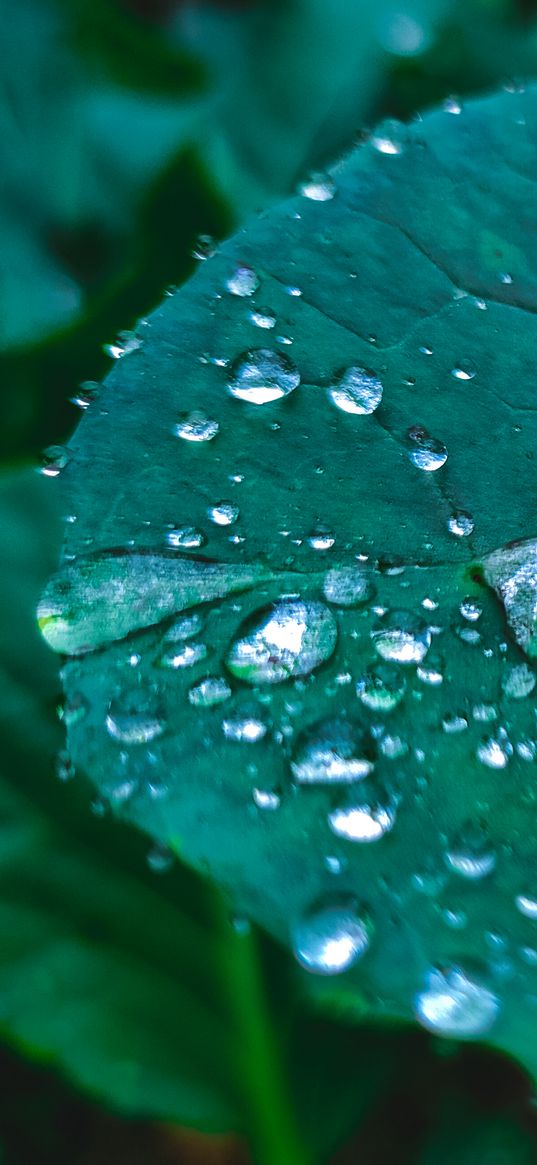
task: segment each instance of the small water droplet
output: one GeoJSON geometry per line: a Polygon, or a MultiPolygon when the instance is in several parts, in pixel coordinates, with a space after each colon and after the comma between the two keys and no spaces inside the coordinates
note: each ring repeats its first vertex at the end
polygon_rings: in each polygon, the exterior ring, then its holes
{"type": "Polygon", "coordinates": [[[281,798],[280,794],[273,790],[268,790],[257,788],[253,788],[252,795],[255,804],[260,809],[273,811],[279,808],[281,802],[281,798]]]}
{"type": "Polygon", "coordinates": [[[388,612],[381,623],[372,629],[371,636],[376,650],[383,659],[404,664],[420,663],[425,658],[431,642],[431,633],[428,625],[410,610],[394,610],[388,612]]]}
{"type": "Polygon", "coordinates": [[[115,342],[111,344],[105,344],[104,349],[105,353],[115,359],[119,359],[141,348],[143,341],[134,331],[122,331],[115,342]]]}
{"type": "Polygon", "coordinates": [[[233,364],[231,370],[231,378],[228,383],[229,392],[235,397],[252,404],[264,404],[273,402],[291,393],[300,384],[300,374],[291,360],[286,356],[270,349],[260,349],[246,351],[233,364]]]}
{"type": "Polygon", "coordinates": [[[379,840],[394,827],[396,816],[396,811],[393,805],[366,801],[334,809],[328,816],[328,822],[331,830],[336,836],[351,841],[361,843],[370,843],[379,840]]]}
{"type": "Polygon", "coordinates": [[[89,709],[89,703],[85,696],[78,692],[70,696],[58,710],[59,719],[63,722],[68,729],[75,726],[78,723],[86,716],[89,709]]]}
{"type": "Polygon", "coordinates": [[[58,779],[64,782],[73,779],[76,774],[76,770],[70,754],[67,750],[61,750],[56,755],[54,767],[55,774],[58,779]]]}
{"type": "Polygon", "coordinates": [[[51,445],[42,452],[40,472],[47,477],[57,477],[69,462],[71,456],[70,452],[66,447],[58,445],[51,445]]]}
{"type": "Polygon", "coordinates": [[[148,851],[146,860],[149,868],[153,873],[162,874],[169,872],[172,868],[175,860],[175,856],[172,850],[167,846],[160,844],[156,844],[148,851]]]}
{"type": "Polygon", "coordinates": [[[294,780],[300,785],[337,784],[353,782],[361,780],[373,771],[372,742],[366,729],[358,723],[342,718],[320,720],[300,734],[293,752],[291,767],[294,780]]]}
{"type": "Polygon", "coordinates": [[[240,297],[251,297],[260,286],[260,281],[258,275],[251,267],[244,265],[238,265],[232,273],[227,279],[225,284],[226,290],[231,294],[240,297]]]}
{"type": "Polygon", "coordinates": [[[197,612],[190,615],[180,616],[167,630],[164,638],[164,643],[173,643],[192,638],[199,634],[204,626],[204,618],[197,612]]]}
{"type": "Polygon", "coordinates": [[[370,926],[367,920],[361,917],[353,898],[339,897],[326,900],[307,911],[295,921],[291,929],[291,938],[294,955],[301,966],[310,972],[325,975],[334,975],[346,971],[365,955],[370,943],[370,926]]]}
{"type": "Polygon", "coordinates": [[[307,542],[311,549],[322,551],[330,550],[335,544],[335,537],[329,529],[319,525],[308,537],[307,542]]]}
{"type": "Polygon", "coordinates": [[[421,682],[433,687],[441,685],[444,679],[444,661],[438,656],[429,655],[424,663],[418,664],[416,673],[421,682]]]}
{"type": "Polygon", "coordinates": [[[526,893],[521,893],[516,896],[515,900],[515,904],[520,913],[531,920],[537,921],[537,897],[526,893]]]}
{"type": "Polygon", "coordinates": [[[223,677],[211,676],[207,676],[189,689],[188,696],[189,702],[193,705],[199,707],[210,707],[221,703],[227,700],[231,695],[231,688],[227,682],[223,677]]]}
{"type": "Polygon", "coordinates": [[[472,623],[477,621],[481,617],[483,610],[482,604],[476,599],[470,596],[462,600],[459,609],[462,616],[468,621],[472,623]]]}
{"type": "Polygon", "coordinates": [[[356,682],[356,693],[358,697],[365,706],[376,712],[390,712],[399,704],[403,697],[406,689],[406,680],[398,669],[387,664],[380,664],[374,666],[356,682]]]}
{"type": "Polygon", "coordinates": [[[452,514],[448,520],[448,526],[449,532],[458,537],[463,537],[470,536],[473,532],[475,525],[473,517],[467,511],[457,510],[452,514]]]}
{"type": "Polygon", "coordinates": [[[175,670],[187,668],[191,667],[205,659],[208,653],[207,646],[202,643],[186,643],[180,644],[175,648],[171,647],[161,653],[156,661],[157,666],[168,669],[175,670]]]}
{"type": "Polygon", "coordinates": [[[370,143],[373,148],[382,154],[394,156],[401,155],[404,149],[402,141],[396,136],[392,136],[386,133],[376,133],[370,137],[370,143]]]}
{"type": "Polygon", "coordinates": [[[98,400],[100,395],[102,386],[98,382],[92,381],[85,381],[80,386],[78,390],[72,398],[72,403],[84,410],[85,410],[98,400]]]}
{"type": "Polygon", "coordinates": [[[434,472],[441,468],[446,462],[448,457],[448,451],[443,442],[431,436],[420,426],[412,426],[408,431],[408,438],[413,444],[407,452],[409,458],[416,467],[425,472],[434,472]]]}
{"type": "Polygon", "coordinates": [[[210,520],[215,524],[219,526],[228,526],[233,524],[238,520],[240,513],[239,507],[228,501],[221,501],[216,504],[208,508],[207,514],[210,520]]]}
{"type": "Polygon", "coordinates": [[[172,529],[166,533],[166,541],[169,547],[182,550],[189,549],[197,549],[203,546],[206,542],[205,535],[197,528],[190,526],[183,526],[172,529]]]}
{"type": "Polygon", "coordinates": [[[264,738],[267,732],[267,725],[259,716],[256,711],[249,711],[243,708],[240,712],[236,712],[225,717],[222,722],[222,729],[226,739],[243,743],[256,743],[264,738]]]}
{"type": "Polygon", "coordinates": [[[323,594],[326,600],[337,606],[348,607],[358,606],[366,603],[374,597],[375,587],[371,572],[363,567],[358,565],[348,567],[334,568],[327,573],[323,582],[323,594]]]}
{"type": "Polygon", "coordinates": [[[325,174],[318,172],[314,172],[307,179],[300,184],[299,189],[299,193],[308,199],[319,202],[329,201],[333,198],[336,191],[335,183],[331,177],[325,174]]]}
{"type": "Polygon", "coordinates": [[[137,686],[125,690],[110,701],[105,720],[107,731],[112,738],[126,744],[135,744],[146,743],[160,736],[165,731],[166,723],[158,694],[155,689],[137,686]]]}
{"type": "Polygon", "coordinates": [[[460,99],[453,95],[449,95],[444,101],[442,107],[445,112],[456,116],[461,114],[462,110],[462,105],[460,99]]]}
{"type": "Polygon", "coordinates": [[[352,414],[370,415],[377,409],[381,402],[383,394],[383,385],[375,374],[361,367],[351,366],[342,373],[336,385],[328,388],[328,396],[330,400],[339,410],[352,414]]]}
{"type": "Polygon", "coordinates": [[[456,734],[466,730],[468,727],[468,721],[466,717],[459,713],[449,713],[442,719],[442,727],[445,733],[450,734],[456,734]]]}
{"type": "Polygon", "coordinates": [[[248,319],[253,325],[261,328],[267,330],[274,328],[277,322],[276,317],[270,310],[258,308],[250,310],[248,314],[248,319]]]}
{"type": "Polygon", "coordinates": [[[471,975],[460,966],[455,965],[444,968],[434,968],[428,974],[425,988],[414,998],[414,1012],[417,1020],[423,1027],[437,1035],[459,1038],[481,1036],[492,1027],[500,1012],[500,999],[486,984],[481,976],[471,975]]]}
{"type": "Polygon", "coordinates": [[[202,412],[198,410],[194,410],[189,413],[184,415],[175,426],[173,431],[176,436],[184,440],[195,443],[199,443],[211,441],[217,434],[219,430],[219,426],[218,422],[209,418],[202,412]]]}
{"type": "Polygon", "coordinates": [[[499,730],[497,736],[492,736],[484,738],[479,744],[476,753],[478,759],[485,765],[490,768],[497,769],[502,769],[506,767],[512,754],[512,747],[509,742],[505,731],[499,730]]]}
{"type": "Polygon", "coordinates": [[[322,603],[297,599],[281,600],[270,607],[257,612],[246,621],[227,653],[226,664],[232,674],[250,684],[267,683],[279,683],[291,677],[307,675],[330,657],[335,649],[337,637],[337,626],[333,614],[322,603]]]}
{"type": "Polygon", "coordinates": [[[208,234],[200,234],[196,240],[192,252],[192,257],[200,262],[205,261],[212,257],[216,252],[216,244],[214,239],[208,234]]]}
{"type": "Polygon", "coordinates": [[[478,881],[488,876],[494,871],[496,864],[496,855],[484,828],[467,824],[453,840],[445,851],[444,857],[447,867],[462,878],[472,881],[478,881]]]}
{"type": "Polygon", "coordinates": [[[462,381],[470,381],[476,376],[476,368],[472,362],[467,360],[460,362],[450,370],[453,378],[462,381]]]}

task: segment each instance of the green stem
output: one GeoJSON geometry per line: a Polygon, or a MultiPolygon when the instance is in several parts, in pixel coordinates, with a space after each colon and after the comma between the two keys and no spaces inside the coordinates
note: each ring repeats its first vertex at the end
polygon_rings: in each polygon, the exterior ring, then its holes
{"type": "Polygon", "coordinates": [[[312,1165],[312,1157],[298,1130],[284,1061],[273,1016],[269,1008],[257,940],[249,928],[243,934],[233,929],[224,903],[219,900],[220,930],[223,934],[222,951],[222,966],[228,997],[235,1023],[236,1039],[235,1059],[239,1087],[244,1098],[255,1165],[312,1165]]]}

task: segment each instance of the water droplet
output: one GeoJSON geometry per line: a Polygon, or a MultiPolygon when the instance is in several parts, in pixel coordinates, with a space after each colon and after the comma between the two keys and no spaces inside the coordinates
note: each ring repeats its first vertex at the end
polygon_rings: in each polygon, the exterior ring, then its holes
{"type": "Polygon", "coordinates": [[[404,148],[401,140],[397,136],[393,137],[387,134],[380,134],[378,133],[371,136],[370,143],[373,148],[382,154],[396,156],[402,154],[404,148]]]}
{"type": "Polygon", "coordinates": [[[512,754],[512,747],[509,742],[505,730],[499,730],[496,737],[491,736],[483,739],[479,744],[476,753],[478,759],[486,766],[495,769],[502,769],[506,767],[512,754]]]}
{"type": "Polygon", "coordinates": [[[276,326],[276,316],[268,309],[259,309],[251,309],[248,314],[248,318],[251,323],[256,326],[266,330],[269,330],[276,326]]]}
{"type": "Polygon", "coordinates": [[[478,826],[467,825],[450,844],[444,855],[446,864],[450,870],[467,880],[478,881],[492,873],[496,865],[496,856],[485,830],[478,826]]]}
{"type": "Polygon", "coordinates": [[[189,689],[188,696],[189,702],[193,705],[199,707],[210,707],[221,703],[227,700],[232,694],[228,683],[223,677],[211,676],[207,676],[189,689]]]}
{"type": "Polygon", "coordinates": [[[293,752],[291,767],[294,780],[300,785],[333,784],[347,783],[361,780],[372,772],[374,767],[372,759],[372,742],[366,728],[358,723],[341,718],[320,720],[300,734],[293,752]]]}
{"type": "Polygon", "coordinates": [[[455,626],[453,629],[458,638],[470,646],[477,646],[481,641],[481,635],[477,628],[471,627],[465,624],[466,625],[455,626]]]}
{"type": "Polygon", "coordinates": [[[525,893],[523,893],[516,896],[515,900],[515,904],[520,913],[532,920],[537,920],[537,899],[535,896],[525,893]]]}
{"type": "Polygon", "coordinates": [[[492,704],[479,703],[472,706],[472,715],[474,719],[479,722],[489,723],[497,719],[498,713],[496,706],[492,704]]]}
{"type": "Polygon", "coordinates": [[[383,387],[381,381],[371,372],[357,366],[351,366],[343,372],[337,384],[328,389],[328,397],[335,406],[342,411],[353,414],[370,415],[377,409],[381,402],[383,394],[383,387]]]}
{"type": "Polygon", "coordinates": [[[459,99],[453,95],[449,95],[444,101],[442,107],[445,112],[456,116],[461,114],[462,110],[462,105],[459,99]]]}
{"type": "Polygon", "coordinates": [[[72,403],[84,410],[97,401],[101,392],[101,386],[98,382],[92,381],[85,381],[80,386],[78,390],[72,398],[72,403]]]}
{"type": "Polygon", "coordinates": [[[394,805],[374,803],[364,802],[334,809],[328,816],[328,821],[330,828],[335,835],[346,840],[362,843],[369,843],[379,840],[392,829],[395,823],[396,813],[394,805]]]}
{"type": "Polygon", "coordinates": [[[183,526],[172,529],[166,533],[166,542],[170,548],[184,550],[197,549],[203,546],[207,541],[204,534],[197,528],[190,526],[183,526]]]}
{"type": "Polygon", "coordinates": [[[221,501],[210,507],[207,512],[209,519],[218,526],[227,526],[231,525],[237,521],[239,517],[240,511],[238,506],[228,501],[221,501]]]}
{"type": "Polygon", "coordinates": [[[278,809],[281,803],[281,797],[276,791],[253,788],[252,795],[254,802],[258,808],[265,810],[274,810],[278,809]]]}
{"type": "Polygon", "coordinates": [[[55,774],[58,779],[64,782],[73,779],[76,774],[76,770],[70,754],[67,750],[60,750],[55,757],[54,770],[55,774]]]}
{"type": "Polygon", "coordinates": [[[330,657],[335,649],[337,637],[337,626],[333,614],[322,603],[297,599],[283,599],[270,607],[257,612],[246,621],[227,653],[226,664],[233,675],[251,684],[264,683],[279,683],[291,677],[307,675],[330,657]]]}
{"type": "Polygon", "coordinates": [[[326,574],[323,584],[323,594],[326,600],[337,606],[348,607],[358,606],[366,603],[374,597],[375,588],[371,572],[357,565],[348,567],[334,568],[326,574]]]}
{"type": "Polygon", "coordinates": [[[205,659],[208,653],[206,644],[201,643],[188,643],[181,644],[174,648],[170,648],[161,653],[156,662],[157,666],[164,668],[175,670],[191,667],[205,659]]]}
{"type": "Polygon", "coordinates": [[[300,374],[290,359],[282,354],[272,350],[263,348],[245,352],[233,364],[228,388],[231,394],[237,398],[256,405],[274,402],[292,392],[300,382],[300,374]]]}
{"type": "Polygon", "coordinates": [[[308,199],[319,202],[329,201],[333,198],[336,191],[335,183],[331,177],[325,174],[318,172],[314,172],[299,186],[299,193],[308,199]]]}
{"type": "MultiPolygon", "coordinates": [[[[405,739],[398,735],[392,735],[387,733],[381,737],[379,744],[379,748],[383,756],[391,760],[395,760],[400,758],[409,752],[409,744],[405,739]]],[[[417,749],[416,751],[416,759],[417,757],[417,749]]]]}
{"type": "Polygon", "coordinates": [[[380,664],[373,667],[356,682],[356,694],[365,706],[376,712],[390,712],[399,704],[403,697],[406,689],[406,680],[399,670],[387,664],[380,664]]]}
{"type": "Polygon", "coordinates": [[[148,851],[146,860],[149,868],[153,873],[163,874],[169,872],[174,864],[175,856],[172,850],[168,847],[164,845],[156,844],[148,851]]]}
{"type": "Polygon", "coordinates": [[[228,292],[233,295],[240,297],[251,297],[260,286],[260,281],[258,275],[251,267],[244,265],[238,265],[232,273],[227,279],[225,285],[228,292]]]}
{"type": "Polygon", "coordinates": [[[205,261],[212,257],[216,252],[216,244],[214,239],[208,234],[200,234],[196,240],[192,252],[192,257],[199,261],[205,261]]]}
{"type": "Polygon", "coordinates": [[[318,526],[308,537],[307,542],[311,549],[325,551],[332,548],[335,543],[335,537],[331,531],[324,527],[318,526]]]}
{"type": "Polygon", "coordinates": [[[226,739],[243,743],[256,743],[264,738],[267,732],[267,726],[255,711],[249,711],[243,708],[240,712],[236,712],[225,717],[222,722],[222,729],[226,739]]]}
{"type": "Polygon", "coordinates": [[[59,717],[68,729],[75,726],[86,716],[89,709],[89,703],[85,696],[80,693],[75,693],[59,708],[59,717]]]}
{"type": "Polygon", "coordinates": [[[413,426],[408,432],[408,438],[414,444],[407,452],[410,460],[419,469],[426,472],[435,472],[446,463],[448,456],[447,448],[441,441],[431,436],[420,426],[413,426]]]}
{"type": "Polygon", "coordinates": [[[370,632],[376,651],[386,660],[406,664],[420,663],[425,658],[431,642],[431,633],[429,628],[419,617],[409,610],[394,610],[388,612],[383,621],[370,632]]]}
{"type": "Polygon", "coordinates": [[[467,597],[461,602],[459,610],[462,616],[470,622],[476,622],[481,617],[483,610],[482,604],[476,599],[472,597],[467,597]]]}
{"type": "Polygon", "coordinates": [[[462,1038],[482,1035],[492,1027],[500,1011],[499,997],[487,986],[480,976],[469,975],[462,967],[455,965],[445,968],[434,968],[428,973],[426,987],[414,998],[414,1010],[417,1021],[428,1030],[439,1036],[462,1038]]]}
{"type": "Polygon", "coordinates": [[[44,450],[42,454],[40,472],[47,477],[57,477],[69,462],[71,454],[67,448],[59,445],[51,445],[44,450]]]}
{"type": "Polygon", "coordinates": [[[468,721],[465,716],[459,713],[450,713],[445,716],[442,721],[442,727],[445,733],[450,734],[456,734],[466,730],[468,727],[468,721]]]}
{"type": "Polygon", "coordinates": [[[444,665],[444,661],[438,656],[429,655],[424,663],[418,665],[416,673],[421,682],[434,687],[443,684],[444,674],[443,669],[444,665]]]}
{"type": "Polygon", "coordinates": [[[472,362],[468,361],[463,361],[452,368],[451,373],[452,377],[461,381],[468,381],[473,379],[476,374],[476,369],[472,362]]]}
{"type": "Polygon", "coordinates": [[[168,629],[164,637],[164,643],[174,643],[180,641],[187,640],[194,637],[200,633],[204,625],[204,618],[197,612],[190,615],[182,616],[175,621],[168,629]]]}
{"type": "Polygon", "coordinates": [[[189,413],[184,415],[175,426],[173,431],[176,436],[190,442],[198,443],[211,441],[217,434],[219,430],[219,423],[207,417],[202,411],[194,410],[189,413]]]}
{"type": "Polygon", "coordinates": [[[511,699],[521,699],[526,697],[534,690],[536,683],[536,676],[526,663],[511,667],[502,677],[502,688],[505,695],[511,699]]]}
{"type": "Polygon", "coordinates": [[[167,726],[158,694],[155,689],[136,686],[125,690],[110,701],[106,716],[106,728],[112,738],[126,744],[135,744],[146,743],[161,736],[167,726]]]}
{"type": "Polygon", "coordinates": [[[296,920],[291,929],[291,937],[293,952],[300,965],[310,972],[326,975],[334,975],[346,971],[365,955],[370,943],[370,927],[367,921],[359,915],[354,898],[338,897],[317,905],[296,920]]]}
{"type": "Polygon", "coordinates": [[[495,590],[503,604],[508,622],[519,646],[531,657],[537,655],[537,539],[529,539],[525,541],[514,543],[495,551],[484,559],[483,563],[486,582],[495,590]]]}
{"type": "Polygon", "coordinates": [[[475,524],[473,517],[467,511],[457,510],[452,514],[448,520],[448,526],[449,532],[458,537],[463,537],[470,536],[473,532],[475,524]]]}
{"type": "Polygon", "coordinates": [[[134,352],[142,346],[143,340],[133,331],[122,331],[115,342],[111,344],[105,344],[104,349],[105,353],[115,359],[119,359],[134,352]]]}

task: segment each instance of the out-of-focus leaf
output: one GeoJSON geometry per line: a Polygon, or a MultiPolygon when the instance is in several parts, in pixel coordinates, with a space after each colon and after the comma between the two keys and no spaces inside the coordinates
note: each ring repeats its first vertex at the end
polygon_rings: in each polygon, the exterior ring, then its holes
{"type": "Polygon", "coordinates": [[[357,1016],[411,1017],[442,1035],[485,1037],[535,1070],[535,847],[531,823],[536,750],[533,655],[533,627],[535,543],[503,552],[501,570],[489,552],[535,535],[532,500],[535,489],[533,367],[537,263],[532,203],[537,95],[531,90],[469,104],[462,114],[440,111],[410,129],[387,124],[327,178],[325,189],[279,206],[225,246],[188,285],[150,317],[74,437],[64,479],[71,522],[66,545],[67,573],[52,584],[39,611],[46,636],[60,649],[100,647],[69,659],[63,673],[69,699],[85,696],[88,712],[68,733],[74,756],[113,804],[130,781],[124,814],[235,892],[239,909],[294,946],[301,963],[326,974],[306,979],[333,1005],[357,1016]],[[208,560],[229,566],[227,596],[196,609],[182,587],[184,557],[199,565],[200,596],[208,560]],[[144,554],[161,554],[163,590],[176,592],[182,620],[158,626],[151,572],[143,573],[144,554]],[[237,595],[236,566],[262,567],[263,582],[237,595]],[[115,642],[112,621],[120,603],[134,634],[115,642]]]}

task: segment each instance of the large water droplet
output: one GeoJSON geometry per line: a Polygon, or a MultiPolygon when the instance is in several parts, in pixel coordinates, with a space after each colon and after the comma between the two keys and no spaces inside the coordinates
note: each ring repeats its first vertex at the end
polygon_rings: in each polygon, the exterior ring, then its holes
{"type": "Polygon", "coordinates": [[[320,602],[292,599],[282,599],[271,607],[257,612],[246,621],[227,653],[226,663],[231,673],[250,684],[265,683],[279,683],[291,677],[307,675],[331,656],[335,648],[337,637],[337,625],[333,614],[320,602]]]}
{"type": "Polygon", "coordinates": [[[291,762],[291,770],[295,781],[301,785],[334,784],[353,782],[362,779],[373,771],[372,748],[372,741],[366,729],[358,723],[341,718],[320,720],[303,732],[298,738],[291,762]]]}
{"type": "Polygon", "coordinates": [[[325,975],[339,974],[347,970],[363,957],[369,947],[370,937],[370,928],[367,921],[359,915],[355,901],[351,898],[339,897],[313,907],[294,923],[291,929],[292,950],[300,965],[310,972],[325,975]]]}
{"type": "Polygon", "coordinates": [[[347,413],[368,415],[374,412],[382,402],[383,388],[381,381],[371,372],[357,366],[351,366],[343,372],[337,384],[328,389],[328,397],[337,408],[347,413]]]}
{"type": "Polygon", "coordinates": [[[449,532],[458,537],[465,537],[470,536],[473,532],[475,524],[472,515],[466,511],[458,510],[452,514],[448,520],[448,526],[449,532]]]}
{"type": "Polygon", "coordinates": [[[522,542],[514,543],[495,551],[484,559],[483,563],[485,579],[494,589],[502,601],[509,625],[520,647],[531,657],[537,656],[537,539],[529,539],[522,542]]]}
{"type": "Polygon", "coordinates": [[[534,690],[537,680],[535,673],[526,663],[523,663],[512,667],[502,676],[502,688],[505,695],[511,699],[522,699],[527,697],[534,690]]]}
{"type": "Polygon", "coordinates": [[[190,412],[180,419],[174,428],[174,434],[180,438],[193,443],[201,443],[211,441],[217,434],[219,430],[219,426],[218,422],[209,418],[201,411],[196,410],[190,412]]]}
{"type": "Polygon", "coordinates": [[[125,690],[111,700],[106,715],[106,728],[112,738],[126,744],[138,744],[150,742],[163,734],[166,724],[158,693],[155,689],[137,686],[125,690]]]}
{"type": "Polygon", "coordinates": [[[385,660],[406,664],[420,663],[424,658],[430,646],[431,640],[431,633],[429,628],[420,617],[408,610],[394,610],[388,612],[381,623],[371,631],[371,637],[378,653],[385,660]]]}
{"type": "Polygon", "coordinates": [[[447,968],[435,968],[428,974],[426,988],[414,998],[414,1010],[417,1021],[428,1030],[439,1036],[463,1038],[479,1036],[490,1030],[500,1013],[500,999],[479,977],[470,976],[461,966],[455,965],[447,968]]]}
{"type": "Polygon", "coordinates": [[[387,664],[380,664],[373,667],[356,682],[356,694],[365,706],[376,712],[390,712],[399,704],[405,694],[406,682],[404,677],[398,669],[387,664]]]}
{"type": "Polygon", "coordinates": [[[231,378],[228,383],[229,392],[237,398],[256,405],[270,403],[287,395],[295,389],[300,382],[300,374],[291,360],[286,356],[276,351],[261,348],[247,351],[234,362],[231,369],[231,378]]]}
{"type": "Polygon", "coordinates": [[[364,568],[357,565],[348,567],[334,568],[326,574],[323,584],[323,594],[327,600],[337,606],[348,607],[358,606],[366,603],[372,599],[375,593],[375,587],[371,573],[364,568]]]}

